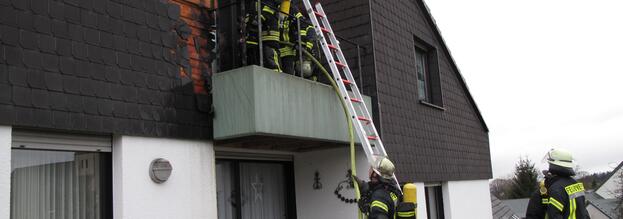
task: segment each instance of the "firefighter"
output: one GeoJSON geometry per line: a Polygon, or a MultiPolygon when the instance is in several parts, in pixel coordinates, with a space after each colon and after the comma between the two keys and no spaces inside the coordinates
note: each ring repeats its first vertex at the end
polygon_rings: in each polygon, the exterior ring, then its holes
{"type": "MultiPolygon", "coordinates": [[[[545,218],[552,219],[585,219],[589,218],[585,203],[585,193],[583,185],[572,178],[575,174],[573,168],[574,166],[572,154],[566,150],[558,149],[551,149],[546,155],[544,159],[549,164],[548,173],[552,175],[546,178],[545,184],[546,192],[548,198],[545,218]]],[[[526,214],[531,214],[534,212],[529,212],[526,214]]]]}
{"type": "MultiPolygon", "coordinates": [[[[282,72],[280,61],[279,48],[280,50],[279,38],[280,38],[278,10],[275,9],[279,7],[281,0],[264,0],[262,3],[261,13],[262,29],[261,35],[263,48],[263,59],[264,67],[271,69],[277,72],[282,72]]],[[[257,18],[251,15],[247,15],[245,18],[245,22],[247,26],[247,35],[246,39],[247,51],[247,60],[249,64],[259,64],[259,45],[257,37],[258,27],[257,18]]],[[[257,14],[255,5],[253,12],[257,14]]]]}
{"type": "MultiPolygon", "coordinates": [[[[300,34],[302,41],[302,45],[306,51],[314,56],[316,55],[314,51],[314,46],[316,42],[316,32],[312,24],[307,18],[305,22],[301,22],[301,30],[300,34]]],[[[302,74],[305,78],[316,81],[318,76],[317,75],[317,71],[314,70],[314,65],[312,65],[312,61],[310,57],[303,55],[303,63],[299,63],[297,60],[296,70],[299,71],[302,69],[302,74]],[[303,65],[301,69],[301,64],[303,65]]]]}
{"type": "MultiPolygon", "coordinates": [[[[281,35],[281,40],[292,44],[295,46],[289,45],[282,45],[280,50],[282,67],[285,73],[292,74],[299,73],[300,65],[298,57],[298,47],[299,43],[298,40],[300,35],[301,41],[301,45],[304,49],[313,54],[313,49],[315,34],[313,27],[306,17],[294,6],[289,9],[288,15],[284,20],[282,24],[281,35]],[[301,21],[301,28],[300,33],[298,30],[298,21],[301,21]]],[[[304,63],[303,64],[304,74],[306,78],[311,78],[311,61],[307,56],[303,56],[304,63]]]]}
{"type": "Polygon", "coordinates": [[[394,183],[393,176],[395,168],[393,163],[388,159],[384,157],[377,158],[375,164],[369,169],[369,182],[364,182],[356,177],[352,177],[359,183],[362,195],[358,203],[360,209],[362,213],[366,214],[368,219],[390,219],[394,218],[395,210],[396,205],[401,201],[401,193],[394,183]]]}
{"type": "Polygon", "coordinates": [[[549,204],[549,197],[547,194],[547,189],[546,184],[552,183],[551,182],[552,175],[546,170],[543,173],[545,179],[539,182],[539,190],[533,193],[534,194],[530,197],[526,212],[526,219],[544,219],[546,214],[547,209],[549,204]]]}
{"type": "Polygon", "coordinates": [[[256,10],[251,10],[254,12],[247,13],[244,19],[244,22],[246,34],[245,40],[247,51],[246,57],[248,65],[260,65],[259,56],[258,28],[257,16],[256,10]]]}

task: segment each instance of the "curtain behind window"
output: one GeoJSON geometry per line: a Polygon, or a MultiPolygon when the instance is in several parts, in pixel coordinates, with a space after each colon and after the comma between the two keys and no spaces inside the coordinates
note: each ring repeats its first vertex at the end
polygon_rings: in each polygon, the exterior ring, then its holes
{"type": "Polygon", "coordinates": [[[240,183],[242,198],[242,219],[285,219],[287,214],[285,199],[285,188],[284,169],[282,164],[264,163],[240,163],[240,183]]]}
{"type": "Polygon", "coordinates": [[[102,194],[102,158],[100,153],[51,151],[29,150],[12,149],[11,197],[11,219],[63,219],[86,218],[98,219],[102,217],[102,208],[107,208],[106,198],[108,194],[102,194]]]}

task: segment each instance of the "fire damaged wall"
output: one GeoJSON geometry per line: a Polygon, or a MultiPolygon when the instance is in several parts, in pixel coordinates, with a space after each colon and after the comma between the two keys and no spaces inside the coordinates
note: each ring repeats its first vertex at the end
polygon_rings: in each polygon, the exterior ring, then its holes
{"type": "Polygon", "coordinates": [[[31,128],[39,128],[129,135],[186,138],[212,138],[211,106],[209,81],[204,81],[212,73],[209,64],[214,56],[209,52],[210,30],[209,4],[199,2],[148,0],[40,0],[35,1],[17,0],[1,0],[0,8],[0,124],[31,128]]]}

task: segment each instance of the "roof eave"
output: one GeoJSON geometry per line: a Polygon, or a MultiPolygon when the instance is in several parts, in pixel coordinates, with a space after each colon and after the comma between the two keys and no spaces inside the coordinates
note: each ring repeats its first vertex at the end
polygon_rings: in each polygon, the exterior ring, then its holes
{"type": "Polygon", "coordinates": [[[441,46],[443,47],[443,51],[445,52],[451,63],[452,68],[454,69],[462,87],[467,95],[469,100],[473,107],[485,131],[489,133],[489,129],[468,87],[450,51],[447,46],[445,41],[436,23],[435,19],[434,19],[430,10],[424,1],[425,0],[419,0],[415,2],[419,2],[424,10],[423,11],[429,16],[426,16],[429,22],[435,31],[434,31],[437,38],[441,40],[441,46]]]}

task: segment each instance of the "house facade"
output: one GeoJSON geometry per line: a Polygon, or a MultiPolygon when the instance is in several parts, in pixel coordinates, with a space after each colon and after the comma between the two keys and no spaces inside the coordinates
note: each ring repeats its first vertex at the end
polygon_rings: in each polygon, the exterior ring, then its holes
{"type": "MultiPolygon", "coordinates": [[[[346,120],[330,86],[289,75],[277,74],[258,66],[243,66],[239,63],[236,21],[245,7],[235,1],[161,0],[44,0],[40,1],[0,1],[0,218],[349,218],[355,216],[357,207],[351,200],[354,195],[347,176],[350,165],[346,120]]],[[[399,181],[416,183],[418,190],[418,216],[425,218],[492,218],[488,184],[491,168],[487,127],[424,2],[420,1],[399,1],[389,4],[385,1],[327,0],[322,2],[336,33],[344,38],[343,47],[362,90],[389,155],[396,165],[399,181]]],[[[363,152],[358,150],[356,155],[358,175],[365,176],[368,169],[363,152]]]]}

